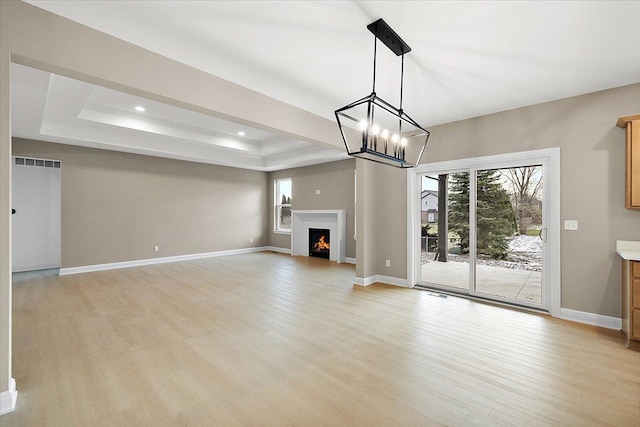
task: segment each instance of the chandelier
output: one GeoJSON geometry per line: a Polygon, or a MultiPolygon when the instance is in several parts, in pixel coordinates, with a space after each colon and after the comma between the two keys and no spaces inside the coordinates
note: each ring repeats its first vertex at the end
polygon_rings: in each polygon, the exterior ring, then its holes
{"type": "Polygon", "coordinates": [[[430,133],[405,113],[402,108],[403,94],[404,55],[412,50],[382,18],[366,26],[374,36],[373,89],[370,94],[335,111],[336,118],[347,152],[351,156],[357,157],[401,168],[408,168],[416,166],[419,162],[426,146],[430,133]],[[401,56],[400,97],[399,109],[376,95],[376,73],[377,43],[378,39],[382,42],[397,56],[401,56]]]}

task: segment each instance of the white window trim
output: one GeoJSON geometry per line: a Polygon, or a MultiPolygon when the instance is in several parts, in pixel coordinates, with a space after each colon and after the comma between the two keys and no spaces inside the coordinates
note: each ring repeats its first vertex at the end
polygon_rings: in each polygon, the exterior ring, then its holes
{"type": "Polygon", "coordinates": [[[287,235],[291,234],[291,230],[281,229],[278,227],[279,223],[279,208],[288,206],[291,210],[291,204],[283,204],[279,203],[280,195],[278,190],[278,186],[279,182],[284,181],[290,181],[292,186],[292,178],[278,178],[274,180],[274,203],[273,212],[274,214],[273,231],[274,234],[280,234],[287,235]]]}
{"type": "Polygon", "coordinates": [[[544,200],[547,205],[546,211],[547,247],[545,271],[547,306],[550,314],[555,317],[561,317],[561,251],[560,238],[561,234],[560,219],[560,148],[551,148],[538,150],[464,159],[419,165],[415,168],[407,169],[407,277],[410,286],[414,286],[419,276],[420,260],[420,255],[417,250],[420,246],[420,235],[415,230],[419,230],[420,222],[420,208],[421,204],[419,188],[421,188],[420,175],[427,173],[446,172],[459,169],[476,168],[496,169],[504,167],[532,164],[543,164],[545,168],[544,200]]]}

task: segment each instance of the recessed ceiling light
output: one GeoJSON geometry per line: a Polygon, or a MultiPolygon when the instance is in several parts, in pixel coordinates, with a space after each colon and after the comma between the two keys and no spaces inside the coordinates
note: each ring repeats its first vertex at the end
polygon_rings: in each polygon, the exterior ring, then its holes
{"type": "Polygon", "coordinates": [[[239,131],[236,133],[240,136],[245,136],[245,132],[243,131],[239,131]]]}
{"type": "Polygon", "coordinates": [[[135,110],[139,112],[144,112],[147,110],[142,106],[139,105],[135,107],[135,110]]]}

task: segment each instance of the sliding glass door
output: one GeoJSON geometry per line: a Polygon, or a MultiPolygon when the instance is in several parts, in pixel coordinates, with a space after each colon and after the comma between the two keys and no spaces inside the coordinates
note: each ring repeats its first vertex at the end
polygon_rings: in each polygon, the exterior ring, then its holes
{"type": "Polygon", "coordinates": [[[542,165],[528,165],[520,167],[480,170],[476,170],[475,241],[475,284],[474,293],[481,296],[534,307],[540,307],[542,303],[542,255],[544,240],[542,186],[543,188],[543,172],[542,165]]]}
{"type": "Polygon", "coordinates": [[[543,273],[546,236],[543,193],[544,185],[544,165],[521,163],[497,168],[470,167],[460,170],[446,170],[421,174],[421,262],[419,284],[426,286],[527,307],[546,309],[543,273]]]}
{"type": "Polygon", "coordinates": [[[455,183],[461,181],[469,182],[469,171],[462,171],[456,173],[434,174],[426,174],[422,176],[421,207],[421,269],[422,277],[434,284],[448,288],[465,291],[469,289],[469,256],[468,245],[463,244],[469,240],[469,192],[457,192],[455,183]]]}

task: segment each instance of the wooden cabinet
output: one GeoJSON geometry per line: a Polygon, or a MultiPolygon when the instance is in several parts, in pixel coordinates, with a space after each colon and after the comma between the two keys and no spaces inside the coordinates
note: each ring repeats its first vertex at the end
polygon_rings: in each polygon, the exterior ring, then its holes
{"type": "Polygon", "coordinates": [[[623,281],[622,298],[622,331],[627,347],[638,350],[640,350],[640,261],[630,261],[623,258],[622,265],[622,277],[623,281]]]}
{"type": "Polygon", "coordinates": [[[640,209],[640,114],[636,115],[620,117],[617,122],[617,126],[626,129],[626,146],[625,150],[626,166],[626,188],[625,207],[629,209],[640,209]]]}

